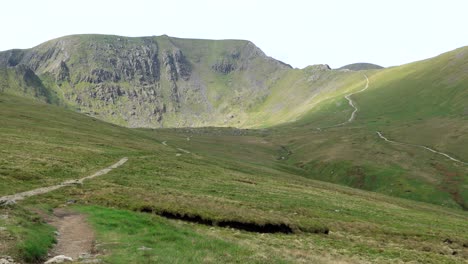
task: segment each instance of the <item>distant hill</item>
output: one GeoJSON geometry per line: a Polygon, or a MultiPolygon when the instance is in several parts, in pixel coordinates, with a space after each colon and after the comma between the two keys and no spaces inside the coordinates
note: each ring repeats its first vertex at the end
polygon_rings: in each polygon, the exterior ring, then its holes
{"type": "Polygon", "coordinates": [[[375,64],[369,63],[355,63],[347,65],[338,68],[338,70],[343,70],[345,69],[353,71],[369,70],[378,69],[383,69],[384,67],[375,64]]]}

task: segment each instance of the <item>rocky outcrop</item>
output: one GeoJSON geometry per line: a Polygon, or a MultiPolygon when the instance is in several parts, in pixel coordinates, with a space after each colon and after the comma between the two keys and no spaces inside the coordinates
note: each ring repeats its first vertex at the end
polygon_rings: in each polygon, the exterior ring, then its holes
{"type": "Polygon", "coordinates": [[[63,255],[58,255],[46,261],[44,264],[53,264],[62,263],[73,262],[73,258],[63,255]]]}
{"type": "Polygon", "coordinates": [[[9,256],[1,256],[0,259],[0,264],[17,264],[17,262],[15,262],[13,258],[9,256]]]}
{"type": "Polygon", "coordinates": [[[61,82],[65,81],[70,82],[70,76],[69,69],[65,62],[61,60],[60,65],[57,73],[56,80],[57,78],[57,82],[61,82]]]}
{"type": "Polygon", "coordinates": [[[189,62],[184,55],[181,50],[178,49],[173,52],[173,54],[176,70],[178,75],[182,80],[186,81],[190,78],[191,72],[191,66],[189,62]]]}
{"type": "Polygon", "coordinates": [[[171,51],[165,50],[163,53],[163,63],[165,67],[166,77],[169,81],[177,81],[180,79],[186,81],[190,78],[191,70],[191,65],[187,60],[182,52],[178,49],[171,51]]]}
{"type": "MultiPolygon", "coordinates": [[[[15,50],[0,52],[0,68],[15,69],[21,77],[20,87],[31,87],[26,89],[16,89],[16,93],[25,90],[28,97],[40,97],[49,102],[58,102],[62,105],[69,105],[81,112],[110,122],[132,127],[161,127],[215,125],[225,125],[236,122],[235,118],[226,119],[226,112],[232,112],[231,116],[239,116],[267,94],[269,78],[289,67],[267,56],[251,42],[238,40],[213,41],[209,40],[188,40],[172,38],[168,36],[133,38],[99,35],[78,35],[55,39],[28,50],[15,50]],[[236,71],[235,79],[218,78],[236,71]],[[227,107],[236,107],[236,111],[228,111],[227,107]],[[54,80],[55,84],[49,81],[54,80]]],[[[2,91],[5,82],[0,82],[2,91]]],[[[7,83],[6,87],[12,86],[7,83]]]]}
{"type": "Polygon", "coordinates": [[[75,83],[84,82],[94,83],[113,82],[123,81],[142,84],[152,84],[159,81],[160,77],[160,69],[156,45],[153,47],[139,47],[132,51],[124,50],[120,52],[117,50],[112,50],[115,55],[104,59],[99,63],[101,67],[92,69],[87,73],[85,72],[80,74],[78,78],[76,78],[75,83]]]}
{"type": "Polygon", "coordinates": [[[223,59],[221,60],[213,65],[212,64],[212,69],[217,72],[220,73],[224,74],[228,74],[236,69],[236,65],[228,59],[223,59]]]}
{"type": "Polygon", "coordinates": [[[307,80],[309,82],[313,82],[318,80],[322,77],[324,72],[330,71],[332,69],[326,64],[316,64],[318,65],[313,65],[309,66],[304,69],[309,75],[309,76],[307,80]]]}
{"type": "Polygon", "coordinates": [[[176,105],[175,111],[180,108],[180,97],[181,97],[177,83],[178,80],[188,81],[190,77],[191,73],[191,66],[187,59],[186,59],[184,55],[179,49],[176,49],[171,51],[165,50],[163,53],[163,64],[165,69],[166,77],[170,84],[171,94],[171,99],[176,105]]]}

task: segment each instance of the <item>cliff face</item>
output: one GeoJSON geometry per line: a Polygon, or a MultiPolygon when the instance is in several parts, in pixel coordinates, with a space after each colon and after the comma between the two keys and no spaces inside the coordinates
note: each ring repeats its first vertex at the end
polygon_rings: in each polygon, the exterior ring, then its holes
{"type": "Polygon", "coordinates": [[[131,127],[169,127],[214,125],[225,126],[239,123],[248,110],[268,95],[270,85],[292,67],[268,57],[251,42],[238,40],[200,40],[171,38],[167,36],[134,38],[100,35],[75,35],[52,40],[30,49],[0,52],[0,68],[16,71],[20,75],[29,75],[28,80],[34,79],[34,86],[42,92],[24,94],[46,101],[52,101],[73,107],[80,111],[104,120],[131,127]]]}

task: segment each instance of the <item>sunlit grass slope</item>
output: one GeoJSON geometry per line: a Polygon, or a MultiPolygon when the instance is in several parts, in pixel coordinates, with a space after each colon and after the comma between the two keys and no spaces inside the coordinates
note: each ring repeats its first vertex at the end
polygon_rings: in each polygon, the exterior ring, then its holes
{"type": "Polygon", "coordinates": [[[152,261],[228,262],[270,263],[309,262],[325,263],[344,262],[378,262],[417,261],[429,263],[461,263],[467,259],[467,212],[401,199],[312,180],[297,172],[294,165],[284,164],[295,156],[296,151],[287,159],[280,159],[289,153],[271,140],[279,131],[242,131],[231,129],[206,129],[199,131],[133,130],[112,125],[56,107],[12,96],[0,95],[2,154],[1,177],[3,194],[51,184],[70,178],[85,176],[125,156],[130,160],[121,167],[104,176],[85,182],[83,186],[68,187],[48,194],[30,198],[13,207],[1,209],[1,215],[9,214],[9,218],[0,218],[1,233],[2,251],[17,258],[30,261],[40,259],[50,243],[52,232],[35,212],[49,212],[52,207],[65,206],[69,200],[77,200],[76,207],[70,207],[89,215],[89,220],[97,232],[98,244],[103,260],[113,263],[152,261]],[[263,226],[270,224],[287,225],[292,233],[264,234],[217,226],[226,221],[263,226]],[[177,215],[200,220],[194,224],[158,216],[177,215]],[[208,144],[210,138],[219,144],[224,143],[218,147],[208,144]],[[143,251],[137,249],[143,246],[151,249],[143,251]]]}

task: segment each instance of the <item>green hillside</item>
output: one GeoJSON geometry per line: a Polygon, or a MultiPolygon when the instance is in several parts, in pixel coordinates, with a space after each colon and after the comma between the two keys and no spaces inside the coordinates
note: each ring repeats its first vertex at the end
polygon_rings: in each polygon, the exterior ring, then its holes
{"type": "MultiPolygon", "coordinates": [[[[468,99],[468,79],[462,72],[467,71],[468,56],[466,47],[427,60],[384,70],[362,72],[369,76],[369,90],[352,96],[359,110],[356,119],[351,123],[336,127],[328,127],[345,121],[353,110],[342,96],[332,98],[313,109],[302,119],[290,124],[279,126],[277,134],[272,136],[271,140],[288,147],[293,153],[287,163],[305,169],[309,177],[373,191],[450,206],[467,209],[468,193],[468,167],[420,147],[388,143],[379,138],[375,131],[379,131],[392,140],[409,144],[422,145],[446,153],[464,162],[468,162],[468,117],[465,112],[468,99]]],[[[360,88],[365,85],[361,81],[360,88]]]]}
{"type": "Polygon", "coordinates": [[[16,83],[3,91],[8,93],[18,94],[64,106],[105,121],[128,127],[200,127],[209,126],[260,127],[275,125],[297,119],[323,100],[340,94],[361,75],[331,69],[326,65],[315,65],[300,69],[294,69],[290,66],[267,56],[251,42],[242,40],[214,40],[182,39],[166,36],[133,38],[107,35],[73,35],[52,40],[27,50],[12,50],[0,52],[0,70],[5,71],[28,71],[40,84],[41,93],[24,92],[16,83]]]}
{"type": "Polygon", "coordinates": [[[86,213],[96,230],[104,260],[114,263],[150,261],[229,262],[316,262],[321,263],[357,261],[387,262],[416,260],[431,263],[457,263],[467,257],[464,247],[468,239],[463,231],[468,228],[466,212],[391,197],[312,180],[292,173],[292,169],[278,160],[280,146],[265,141],[266,132],[225,129],[188,130],[177,132],[170,130],[133,130],[108,124],[61,108],[3,94],[0,98],[2,150],[1,171],[2,182],[8,182],[8,187],[0,190],[2,195],[55,183],[67,179],[85,176],[125,156],[129,158],[128,163],[106,175],[86,182],[81,186],[67,187],[48,194],[29,198],[12,207],[2,207],[1,214],[10,216],[0,219],[0,225],[7,229],[1,231],[2,251],[17,258],[31,261],[42,257],[52,232],[40,219],[54,207],[66,205],[67,201],[76,200],[69,208],[86,213]],[[202,219],[204,223],[249,223],[260,227],[269,224],[287,226],[291,234],[265,234],[167,219],[170,214],[202,219]],[[219,143],[224,142],[225,152],[217,152],[215,144],[206,144],[207,138],[219,143]],[[141,253],[137,247],[158,245],[157,249],[141,253]],[[115,246],[130,241],[131,246],[115,246]],[[191,152],[183,152],[177,149],[182,148],[191,152]]]}
{"type": "Polygon", "coordinates": [[[251,42],[240,40],[212,40],[180,39],[166,36],[135,38],[101,35],[77,35],[52,40],[31,49],[0,52],[0,197],[85,177],[128,157],[128,162],[104,175],[10,204],[0,198],[0,256],[7,255],[26,263],[40,263],[45,259],[56,237],[49,223],[54,209],[64,208],[86,217],[96,235],[95,247],[97,258],[106,263],[382,263],[410,262],[427,263],[466,263],[468,256],[468,127],[468,48],[464,47],[427,60],[385,69],[331,70],[326,64],[297,69],[267,56],[251,42]]]}

